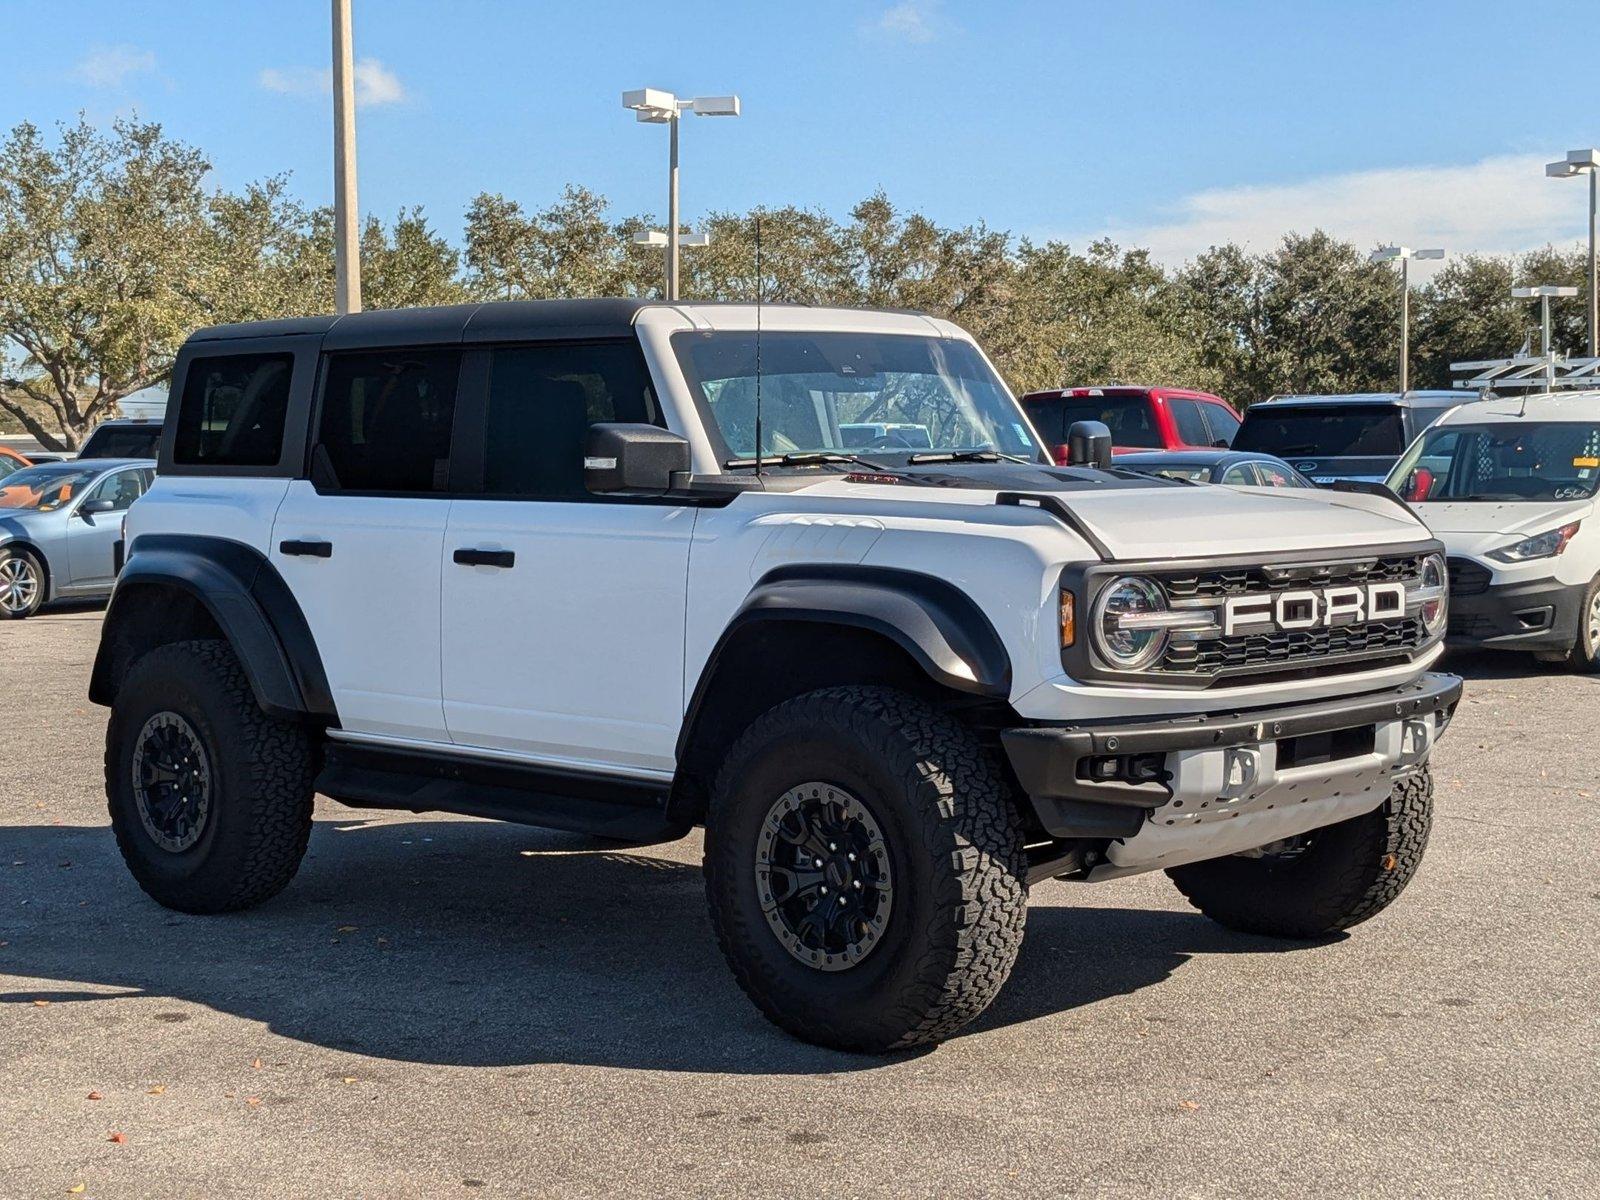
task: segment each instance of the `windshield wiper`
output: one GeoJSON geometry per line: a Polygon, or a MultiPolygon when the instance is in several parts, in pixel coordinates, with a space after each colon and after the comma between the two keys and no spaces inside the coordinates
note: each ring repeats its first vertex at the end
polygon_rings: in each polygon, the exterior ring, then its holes
{"type": "Polygon", "coordinates": [[[850,463],[883,473],[893,473],[895,469],[854,455],[844,453],[820,451],[816,452],[798,452],[774,455],[728,459],[723,465],[725,469],[752,468],[758,466],[802,466],[838,463],[850,463]]]}
{"type": "Polygon", "coordinates": [[[915,465],[938,462],[992,462],[1007,461],[1016,463],[1027,464],[1030,460],[1020,456],[984,449],[934,451],[915,453],[907,457],[907,465],[915,465]]]}

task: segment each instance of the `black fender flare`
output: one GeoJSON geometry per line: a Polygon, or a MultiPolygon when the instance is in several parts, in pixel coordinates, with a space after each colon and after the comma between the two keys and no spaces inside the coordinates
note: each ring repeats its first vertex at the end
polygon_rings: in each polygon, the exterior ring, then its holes
{"type": "Polygon", "coordinates": [[[903,649],[937,685],[984,699],[1005,700],[1011,695],[1012,673],[1008,652],[989,618],[971,597],[946,579],[903,569],[853,564],[789,564],[763,574],[726,627],[705,662],[685,715],[677,749],[681,763],[725,647],[744,629],[755,622],[782,621],[816,622],[860,628],[882,635],[903,649]]]}
{"type": "Polygon", "coordinates": [[[152,586],[182,591],[201,604],[234,649],[259,704],[267,714],[282,718],[312,718],[336,724],[338,715],[311,629],[287,584],[262,552],[247,544],[219,537],[183,534],[148,534],[133,540],[108,607],[89,689],[91,702],[110,705],[119,684],[118,639],[136,609],[139,593],[152,586]]]}

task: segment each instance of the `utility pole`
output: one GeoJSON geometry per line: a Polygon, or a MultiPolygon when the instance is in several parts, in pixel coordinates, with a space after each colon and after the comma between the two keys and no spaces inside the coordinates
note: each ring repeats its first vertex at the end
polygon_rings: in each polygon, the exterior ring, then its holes
{"type": "Polygon", "coordinates": [[[334,118],[335,264],[335,307],[339,315],[361,311],[361,274],[359,248],[351,0],[332,0],[333,59],[332,78],[334,118]]]}

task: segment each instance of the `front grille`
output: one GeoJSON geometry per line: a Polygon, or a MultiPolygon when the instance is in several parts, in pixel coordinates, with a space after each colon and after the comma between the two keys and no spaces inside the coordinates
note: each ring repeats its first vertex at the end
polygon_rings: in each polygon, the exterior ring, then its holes
{"type": "Polygon", "coordinates": [[[1493,573],[1487,568],[1473,560],[1459,557],[1451,557],[1447,561],[1449,571],[1450,591],[1451,596],[1469,596],[1481,594],[1488,590],[1493,573]]]}
{"type": "Polygon", "coordinates": [[[1356,655],[1408,651],[1423,641],[1421,622],[1414,618],[1321,629],[1280,631],[1170,645],[1163,660],[1164,671],[1212,674],[1237,668],[1310,663],[1356,655]]]}
{"type": "MultiPolygon", "coordinates": [[[[1338,670],[1340,662],[1361,663],[1380,657],[1404,657],[1429,641],[1419,618],[1411,616],[1306,629],[1253,631],[1232,636],[1171,637],[1162,658],[1151,673],[1180,678],[1206,680],[1236,673],[1257,674],[1297,668],[1338,670]]],[[[1425,555],[1416,553],[1310,564],[1267,564],[1166,573],[1157,571],[1151,574],[1165,589],[1170,603],[1183,607],[1185,601],[1223,600],[1231,596],[1268,594],[1296,589],[1391,583],[1419,586],[1425,555]]]]}

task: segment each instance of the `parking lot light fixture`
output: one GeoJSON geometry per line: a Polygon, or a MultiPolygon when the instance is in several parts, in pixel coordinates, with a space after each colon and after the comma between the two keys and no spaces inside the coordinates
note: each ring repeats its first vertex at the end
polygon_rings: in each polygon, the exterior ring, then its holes
{"type": "Polygon", "coordinates": [[[1587,347],[1588,356],[1592,358],[1600,356],[1600,270],[1597,266],[1597,236],[1600,232],[1600,221],[1597,217],[1597,206],[1600,202],[1600,149],[1589,148],[1569,151],[1564,160],[1545,165],[1546,176],[1554,178],[1570,178],[1587,173],[1589,180],[1589,225],[1587,347]]]}
{"type": "Polygon", "coordinates": [[[1518,299],[1536,298],[1540,300],[1541,314],[1541,348],[1545,361],[1545,370],[1547,390],[1553,390],[1554,385],[1555,363],[1551,342],[1552,334],[1550,311],[1550,299],[1574,297],[1579,294],[1579,289],[1567,286],[1547,285],[1512,287],[1511,295],[1518,299]]]}
{"type": "Polygon", "coordinates": [[[1404,246],[1395,245],[1380,248],[1369,255],[1369,262],[1374,263],[1398,259],[1401,263],[1401,309],[1399,390],[1402,395],[1408,390],[1409,376],[1409,262],[1414,259],[1444,259],[1445,251],[1440,248],[1415,250],[1404,246]]]}
{"type": "MultiPolygon", "coordinates": [[[[741,116],[741,101],[737,95],[682,98],[662,89],[642,88],[622,93],[622,105],[635,113],[636,120],[642,123],[665,124],[669,125],[669,177],[665,275],[665,299],[678,299],[679,283],[679,248],[686,244],[703,245],[708,243],[681,239],[679,231],[679,128],[684,111],[699,116],[741,116]]],[[[659,243],[636,238],[637,244],[654,245],[659,243]]]]}

